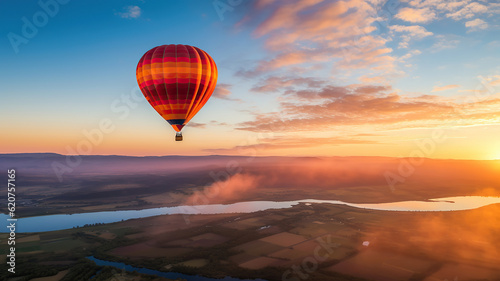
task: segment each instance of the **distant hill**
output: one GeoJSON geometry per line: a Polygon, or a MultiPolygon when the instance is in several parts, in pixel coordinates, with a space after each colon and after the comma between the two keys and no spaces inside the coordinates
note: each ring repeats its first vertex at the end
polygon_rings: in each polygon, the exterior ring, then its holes
{"type": "MultiPolygon", "coordinates": [[[[6,182],[8,169],[16,169],[18,188],[17,193],[30,207],[22,207],[23,213],[54,213],[66,208],[71,212],[82,212],[93,206],[98,209],[131,208],[135,206],[161,206],[182,204],[196,199],[196,193],[201,192],[203,200],[194,203],[224,203],[253,200],[336,199],[354,203],[411,200],[422,200],[433,198],[468,195],[500,195],[500,161],[449,160],[378,157],[259,157],[237,156],[150,156],[144,157],[109,155],[71,156],[49,153],[0,154],[0,176],[0,180],[6,182]]],[[[0,202],[6,199],[5,188],[0,193],[0,202]]]]}

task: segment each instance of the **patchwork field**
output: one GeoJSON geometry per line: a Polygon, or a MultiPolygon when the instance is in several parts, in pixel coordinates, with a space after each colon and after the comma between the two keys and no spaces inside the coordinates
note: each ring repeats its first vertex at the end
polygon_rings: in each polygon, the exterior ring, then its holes
{"type": "Polygon", "coordinates": [[[422,272],[426,272],[432,265],[432,262],[418,259],[411,257],[398,254],[373,250],[368,250],[328,268],[328,270],[339,272],[344,274],[377,281],[389,281],[408,280],[414,275],[422,272]]]}
{"type": "Polygon", "coordinates": [[[265,237],[265,238],[260,239],[260,241],[266,242],[285,247],[288,247],[299,243],[304,241],[306,238],[302,236],[286,232],[282,232],[277,234],[265,237]]]}
{"type": "Polygon", "coordinates": [[[45,277],[36,278],[29,280],[32,281],[58,281],[62,279],[69,271],[70,270],[59,271],[56,275],[45,277]]]}
{"type": "Polygon", "coordinates": [[[188,252],[190,249],[182,248],[161,248],[154,246],[149,245],[146,243],[140,243],[132,245],[117,248],[110,252],[110,254],[117,256],[127,257],[133,259],[147,258],[170,257],[174,257],[188,252]]]}
{"type": "MultiPolygon", "coordinates": [[[[44,278],[59,278],[57,274],[69,270],[67,274],[75,274],[76,267],[85,266],[97,272],[99,268],[83,262],[85,256],[93,255],[101,259],[124,262],[136,266],[165,271],[172,271],[220,278],[224,276],[262,278],[269,280],[281,280],[285,272],[288,277],[301,279],[300,274],[307,274],[307,280],[370,280],[377,281],[422,280],[428,281],[439,280],[496,280],[500,279],[500,271],[495,263],[500,257],[498,248],[492,247],[500,238],[500,224],[496,224],[500,206],[495,205],[471,211],[436,213],[414,213],[371,211],[357,209],[345,206],[322,204],[300,204],[289,209],[264,211],[248,214],[195,215],[168,215],[132,220],[111,224],[35,234],[17,234],[20,275],[26,261],[47,271],[44,278]],[[447,237],[445,242],[439,237],[447,237]],[[488,225],[480,224],[486,220],[488,225]]],[[[140,280],[138,276],[124,275],[131,280],[140,280]]],[[[0,248],[4,253],[7,249],[3,244],[0,248]]],[[[5,239],[7,235],[1,234],[0,239],[5,239]]],[[[110,276],[120,276],[111,271],[110,276]]]]}

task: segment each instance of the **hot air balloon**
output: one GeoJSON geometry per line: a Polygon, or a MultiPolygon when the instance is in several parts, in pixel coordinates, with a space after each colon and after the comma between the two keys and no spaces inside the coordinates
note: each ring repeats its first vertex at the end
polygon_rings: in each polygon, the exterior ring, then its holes
{"type": "Polygon", "coordinates": [[[152,107],[173,127],[176,132],[176,141],[182,141],[182,129],[206,103],[212,94],[215,88],[218,74],[215,62],[206,52],[196,47],[185,45],[176,45],[175,44],[158,46],[151,49],[144,54],[137,65],[136,73],[137,81],[142,92],[152,107]]]}

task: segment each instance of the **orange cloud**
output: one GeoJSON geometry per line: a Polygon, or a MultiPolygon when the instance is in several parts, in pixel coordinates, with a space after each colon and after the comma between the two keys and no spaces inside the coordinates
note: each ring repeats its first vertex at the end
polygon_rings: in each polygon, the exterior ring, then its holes
{"type": "Polygon", "coordinates": [[[383,83],[387,81],[387,78],[382,76],[371,76],[371,77],[367,75],[364,75],[360,77],[360,81],[363,83],[369,84],[378,83],[383,83]]]}
{"type": "Polygon", "coordinates": [[[500,85],[500,75],[495,75],[492,77],[488,79],[492,82],[489,83],[490,86],[496,86],[500,85]]]}
{"type": "MultiPolygon", "coordinates": [[[[394,71],[394,60],[390,54],[392,50],[384,46],[387,40],[380,36],[371,33],[377,29],[372,24],[379,19],[376,6],[382,4],[377,1],[361,1],[357,0],[337,1],[311,0],[295,1],[275,0],[277,1],[258,1],[255,6],[256,12],[265,7],[273,12],[258,23],[254,32],[255,36],[264,38],[267,49],[271,52],[271,58],[260,62],[251,70],[242,71],[239,73],[248,76],[253,76],[270,71],[312,62],[332,62],[337,67],[351,69],[360,69],[371,68],[379,71],[394,71]]],[[[245,18],[245,24],[252,25],[252,20],[245,18]]]]}
{"type": "Polygon", "coordinates": [[[278,76],[271,76],[262,81],[256,86],[251,89],[252,91],[259,92],[274,92],[285,89],[293,89],[294,86],[306,86],[309,88],[317,88],[323,85],[326,82],[316,78],[308,77],[297,77],[297,78],[278,76]]]}
{"type": "Polygon", "coordinates": [[[273,131],[281,132],[327,130],[334,127],[352,125],[377,125],[381,128],[386,129],[421,127],[427,128],[448,122],[451,126],[496,123],[500,113],[499,107],[500,99],[495,95],[481,98],[473,97],[469,100],[462,101],[449,98],[425,95],[411,98],[402,96],[392,90],[391,86],[369,85],[354,85],[343,87],[327,85],[319,89],[289,90],[285,92],[286,99],[282,99],[280,113],[268,113],[256,115],[254,120],[241,123],[238,129],[259,132],[273,131]]]}
{"type": "MultiPolygon", "coordinates": [[[[394,199],[408,198],[408,200],[457,196],[498,194],[500,190],[500,181],[498,174],[498,161],[478,161],[425,159],[422,164],[416,166],[413,174],[405,178],[405,182],[396,186],[396,190],[392,192],[384,176],[387,171],[397,172],[401,165],[402,161],[412,161],[412,159],[389,158],[385,157],[257,157],[253,158],[241,158],[241,172],[213,183],[192,195],[186,203],[190,205],[210,203],[227,203],[231,201],[245,200],[245,201],[262,199],[260,190],[266,189],[265,194],[270,194],[272,189],[276,190],[276,194],[288,195],[286,199],[282,197],[278,200],[291,200],[315,197],[317,199],[341,199],[347,193],[342,191],[351,188],[357,190],[355,199],[352,195],[347,195],[347,201],[368,202],[394,201],[394,199]]],[[[254,147],[241,147],[246,150],[258,149],[254,147]]]]}
{"type": "Polygon", "coordinates": [[[435,12],[428,8],[424,8],[418,9],[406,7],[401,9],[400,9],[398,13],[394,16],[397,18],[408,22],[415,23],[424,23],[429,22],[434,19],[436,18],[436,16],[435,12]]]}
{"type": "Polygon", "coordinates": [[[453,84],[455,85],[449,85],[438,87],[440,86],[435,86],[431,92],[434,92],[443,91],[456,88],[460,87],[460,85],[459,85],[453,84]]]}
{"type": "Polygon", "coordinates": [[[307,137],[300,138],[288,137],[262,138],[257,144],[241,145],[230,148],[210,149],[206,149],[207,152],[219,154],[235,154],[250,149],[259,150],[266,150],[289,149],[313,147],[324,145],[332,146],[348,144],[350,145],[355,144],[378,144],[377,141],[363,139],[359,137],[374,136],[370,134],[365,135],[361,134],[354,137],[342,137],[344,138],[334,137],[317,138],[307,137]]]}
{"type": "Polygon", "coordinates": [[[201,190],[197,191],[186,200],[186,204],[193,205],[204,204],[202,200],[208,200],[213,199],[217,202],[226,202],[244,199],[253,190],[257,187],[260,177],[255,175],[241,174],[236,174],[223,181],[217,181],[201,190]]]}
{"type": "MultiPolygon", "coordinates": [[[[309,63],[330,63],[335,68],[373,70],[385,75],[397,73],[396,65],[397,61],[392,54],[392,50],[385,45],[388,41],[399,39],[399,48],[408,48],[411,40],[418,40],[434,34],[421,26],[415,25],[411,26],[397,25],[389,26],[392,38],[376,34],[378,24],[383,24],[385,19],[380,15],[385,1],[375,0],[367,1],[353,0],[337,1],[315,0],[260,0],[255,2],[249,14],[260,16],[246,16],[238,25],[250,26],[254,28],[254,35],[263,39],[271,57],[260,61],[248,69],[239,71],[239,75],[256,76],[276,70],[287,69],[309,63]],[[262,14],[263,9],[271,12],[262,14]]],[[[486,15],[481,19],[484,23],[474,20],[467,23],[470,32],[488,27],[486,19],[500,13],[500,7],[498,3],[485,0],[481,3],[464,0],[435,0],[431,1],[417,0],[403,0],[407,5],[398,10],[394,17],[412,23],[424,23],[448,17],[454,20],[470,19],[475,16],[486,15]]]]}

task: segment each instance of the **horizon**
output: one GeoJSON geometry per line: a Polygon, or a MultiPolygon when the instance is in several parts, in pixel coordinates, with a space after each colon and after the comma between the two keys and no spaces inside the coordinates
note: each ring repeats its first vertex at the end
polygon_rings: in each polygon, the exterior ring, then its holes
{"type": "MultiPolygon", "coordinates": [[[[62,156],[81,156],[85,157],[98,156],[107,156],[130,157],[138,157],[136,158],[145,157],[215,157],[248,157],[255,158],[276,157],[280,157],[284,158],[288,157],[293,158],[338,158],[380,158],[403,159],[414,158],[409,156],[399,156],[401,157],[394,156],[372,155],[371,156],[361,155],[346,155],[348,156],[336,155],[321,156],[315,155],[267,155],[255,156],[235,155],[225,154],[193,155],[180,155],[176,154],[164,155],[135,155],[113,154],[62,154],[54,152],[18,152],[16,153],[0,153],[0,155],[31,155],[48,154],[62,156]]],[[[496,159],[483,159],[449,158],[441,158],[423,157],[419,157],[419,159],[440,160],[467,161],[500,161],[500,158],[496,159]]]]}
{"type": "Polygon", "coordinates": [[[116,1],[57,4],[48,8],[38,3],[7,3],[0,31],[6,35],[0,43],[1,74],[4,78],[1,109],[5,117],[1,153],[51,151],[62,154],[133,155],[233,155],[252,150],[260,155],[363,156],[411,157],[415,152],[421,157],[441,159],[500,159],[500,146],[493,136],[500,134],[500,59],[497,54],[500,6],[494,1],[464,1],[448,5],[415,1],[334,1],[290,2],[277,1],[236,2],[220,6],[208,1],[151,3],[142,0],[127,4],[116,1]],[[206,51],[216,62],[219,73],[216,89],[210,100],[183,130],[184,142],[174,142],[174,131],[150,106],[138,88],[135,72],[138,61],[146,51],[156,46],[173,43],[194,45],[206,51]],[[433,142],[433,149],[422,150],[418,147],[429,143],[433,142]],[[49,12],[45,21],[33,16],[49,12]]]}

